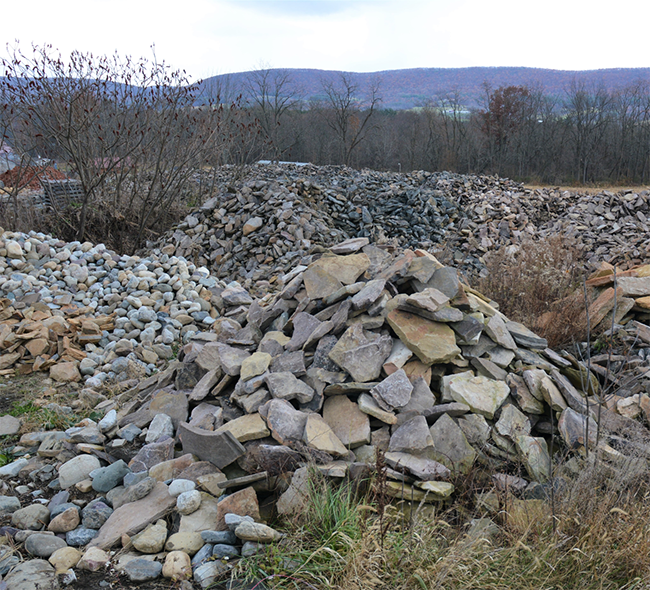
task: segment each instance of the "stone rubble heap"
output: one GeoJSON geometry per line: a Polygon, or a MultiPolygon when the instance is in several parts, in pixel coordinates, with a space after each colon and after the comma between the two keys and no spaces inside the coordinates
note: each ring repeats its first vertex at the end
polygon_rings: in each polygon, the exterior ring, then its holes
{"type": "Polygon", "coordinates": [[[199,268],[181,258],[164,254],[158,257],[121,256],[100,245],[79,242],[65,243],[43,234],[3,232],[0,238],[0,339],[0,374],[27,374],[33,371],[48,370],[55,381],[76,382],[85,379],[88,387],[100,387],[103,383],[147,376],[175,355],[175,348],[188,340],[192,335],[209,329],[218,318],[239,317],[253,300],[237,283],[227,284],[211,276],[207,269],[199,268]]]}
{"type": "Polygon", "coordinates": [[[328,247],[348,238],[367,237],[376,243],[396,244],[403,248],[418,248],[444,252],[456,266],[471,275],[482,270],[484,254],[504,246],[518,245],[525,237],[544,239],[555,235],[577,237],[584,246],[585,261],[591,265],[604,261],[627,266],[641,263],[650,253],[647,219],[650,215],[650,193],[626,191],[616,194],[607,191],[595,196],[577,192],[546,188],[530,190],[510,180],[484,176],[421,172],[401,174],[335,167],[283,165],[253,165],[249,178],[241,180],[226,171],[220,171],[216,182],[217,195],[187,217],[178,227],[147,246],[149,250],[182,256],[210,269],[214,276],[239,280],[250,292],[261,293],[272,290],[278,278],[299,263],[309,263],[308,257],[314,247],[328,247]]]}
{"type": "MultiPolygon", "coordinates": [[[[382,455],[386,463],[386,494],[409,502],[442,503],[454,495],[454,480],[478,466],[493,474],[495,487],[516,490],[525,498],[544,498],[553,481],[547,439],[551,433],[576,453],[595,443],[595,412],[602,376],[572,355],[549,350],[544,339],[502,315],[491,302],[459,280],[458,272],[423,250],[391,253],[359,237],[333,246],[306,266],[297,265],[280,279],[282,290],[260,302],[238,287],[227,287],[216,296],[210,286],[195,281],[214,296],[238,305],[210,322],[209,330],[188,330],[177,360],[109,400],[85,388],[80,397],[101,401],[93,407],[103,418],[98,422],[87,418],[69,430],[25,433],[13,451],[19,458],[0,469],[4,481],[0,509],[8,524],[2,531],[35,559],[21,562],[8,544],[0,545],[0,569],[9,590],[22,590],[21,580],[42,576],[45,587],[57,587],[56,571],[69,581],[83,570],[97,571],[109,563],[133,582],[163,577],[192,580],[204,589],[229,570],[231,558],[251,556],[271,542],[282,542],[282,535],[262,522],[273,513],[296,516],[305,506],[310,465],[332,479],[364,480],[382,455]],[[511,474],[513,465],[520,465],[527,480],[511,474]]],[[[637,442],[650,439],[646,428],[628,417],[631,404],[616,402],[598,412],[608,433],[599,443],[603,455],[614,465],[625,458],[623,440],[631,431],[637,442]]],[[[109,260],[139,289],[150,264],[175,277],[184,263],[179,259],[145,263],[135,259],[115,260],[97,248],[80,245],[71,252],[109,260]]],[[[629,271],[623,298],[650,293],[643,270],[629,271]]],[[[94,310],[127,318],[102,281],[105,300],[94,310]]],[[[614,269],[604,268],[592,286],[607,294],[614,269]]],[[[650,397],[637,394],[639,412],[650,418],[650,397]]],[[[645,335],[650,328],[635,320],[620,328],[645,335]]],[[[4,434],[16,433],[20,425],[5,417],[4,434]]],[[[205,319],[190,316],[193,327],[205,319]]]]}

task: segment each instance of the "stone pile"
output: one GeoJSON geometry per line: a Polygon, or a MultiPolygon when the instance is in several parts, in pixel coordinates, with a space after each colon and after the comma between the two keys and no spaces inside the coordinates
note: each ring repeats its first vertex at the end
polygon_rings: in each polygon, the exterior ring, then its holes
{"type": "MultiPolygon", "coordinates": [[[[238,307],[212,322],[209,331],[189,331],[177,358],[165,370],[140,380],[117,397],[101,401],[94,409],[104,417],[97,422],[87,418],[69,430],[24,433],[13,452],[19,458],[0,469],[4,482],[0,504],[7,526],[2,530],[37,560],[21,562],[8,545],[0,545],[0,569],[10,590],[21,589],[19,581],[36,574],[52,581],[57,571],[71,581],[81,570],[97,571],[109,563],[134,582],[165,576],[206,587],[228,571],[231,559],[254,554],[283,536],[263,522],[271,513],[296,515],[305,507],[310,464],[329,478],[363,481],[382,457],[386,464],[386,494],[409,502],[442,503],[454,495],[454,480],[480,466],[494,476],[494,486],[516,490],[526,498],[543,498],[553,481],[547,439],[550,434],[578,454],[595,441],[597,415],[615,438],[604,435],[598,445],[609,461],[621,460],[624,437],[632,431],[636,445],[650,437],[641,423],[630,419],[632,403],[614,403],[595,411],[603,379],[593,364],[548,349],[544,340],[520,324],[507,320],[490,301],[461,282],[457,272],[423,250],[390,253],[359,238],[346,241],[281,277],[281,291],[260,302],[235,288],[238,307]],[[527,479],[512,474],[518,464],[527,479]]],[[[647,279],[639,268],[617,278],[622,297],[644,290],[647,279]]],[[[614,270],[606,268],[591,283],[607,294],[614,270]]],[[[637,395],[638,413],[649,417],[650,397],[637,395]]],[[[650,327],[637,321],[625,328],[650,338],[650,327]]]]}
{"type": "Polygon", "coordinates": [[[43,234],[2,232],[0,243],[0,315],[0,367],[4,374],[15,371],[20,374],[47,369],[54,380],[65,382],[85,380],[90,388],[111,380],[120,382],[149,375],[173,356],[179,346],[193,335],[208,329],[219,319],[236,318],[246,311],[253,298],[236,283],[228,285],[212,277],[207,269],[199,268],[181,258],[164,254],[156,258],[121,256],[100,245],[79,242],[65,243],[43,234]]]}
{"type": "Polygon", "coordinates": [[[148,249],[182,256],[210,269],[215,276],[239,280],[248,289],[257,294],[272,290],[277,278],[299,263],[309,263],[308,255],[314,247],[328,247],[346,238],[367,237],[374,242],[443,252],[459,268],[472,275],[483,270],[483,255],[504,246],[516,246],[525,238],[544,239],[555,235],[577,237],[584,246],[585,261],[590,265],[605,261],[626,266],[640,264],[649,254],[647,219],[650,215],[649,193],[626,191],[616,194],[606,191],[596,195],[547,188],[530,190],[510,180],[484,176],[421,172],[402,174],[335,167],[283,165],[254,165],[248,179],[240,180],[220,170],[216,183],[217,196],[210,200],[157,242],[148,244],[148,249]]]}

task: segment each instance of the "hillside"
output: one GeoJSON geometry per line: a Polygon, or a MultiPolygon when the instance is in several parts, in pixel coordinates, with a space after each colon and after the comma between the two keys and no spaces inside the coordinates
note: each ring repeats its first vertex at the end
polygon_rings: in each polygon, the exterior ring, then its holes
{"type": "MultiPolygon", "coordinates": [[[[624,68],[578,71],[572,71],[519,67],[473,67],[469,68],[423,68],[381,71],[372,73],[348,73],[362,89],[374,78],[380,78],[384,108],[397,109],[407,109],[415,107],[430,98],[458,91],[464,104],[469,107],[478,106],[484,93],[483,85],[486,81],[491,87],[514,85],[542,86],[547,95],[561,95],[573,80],[591,85],[603,85],[609,90],[620,88],[640,80],[650,80],[650,68],[624,68]]],[[[311,69],[287,69],[295,86],[301,90],[306,100],[322,97],[321,80],[334,80],[340,72],[311,69]]],[[[251,71],[210,77],[203,82],[204,87],[226,88],[231,92],[245,87],[246,81],[250,79],[251,71]]]]}

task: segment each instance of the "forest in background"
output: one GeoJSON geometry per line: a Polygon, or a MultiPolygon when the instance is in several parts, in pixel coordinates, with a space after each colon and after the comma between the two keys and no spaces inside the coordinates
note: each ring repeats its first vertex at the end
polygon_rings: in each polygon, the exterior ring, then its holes
{"type": "Polygon", "coordinates": [[[549,93],[542,85],[518,85],[493,87],[486,80],[483,85],[483,97],[477,106],[469,107],[461,91],[450,91],[421,101],[420,106],[406,110],[385,109],[383,100],[384,82],[379,75],[360,81],[343,72],[322,79],[319,98],[307,100],[291,70],[259,70],[249,74],[242,87],[214,79],[211,94],[243,105],[252,122],[259,127],[255,141],[250,142],[246,159],[266,159],[364,167],[382,170],[448,170],[464,173],[495,174],[516,179],[545,183],[646,183],[650,174],[650,81],[639,79],[620,87],[609,88],[594,81],[575,78],[566,81],[561,94],[549,93]]]}

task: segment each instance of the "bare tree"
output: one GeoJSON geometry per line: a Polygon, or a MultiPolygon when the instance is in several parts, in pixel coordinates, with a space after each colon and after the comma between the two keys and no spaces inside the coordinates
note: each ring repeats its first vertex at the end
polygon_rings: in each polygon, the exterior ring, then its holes
{"type": "Polygon", "coordinates": [[[574,163],[576,178],[579,182],[585,183],[592,179],[598,153],[601,148],[605,147],[603,140],[607,132],[611,119],[612,98],[603,86],[591,87],[574,79],[566,91],[566,106],[567,114],[566,121],[574,140],[574,163]]]}
{"type": "Polygon", "coordinates": [[[201,109],[196,105],[197,85],[190,85],[183,72],[170,70],[164,63],[115,55],[98,57],[74,51],[66,61],[49,46],[34,47],[32,55],[26,55],[18,49],[10,50],[9,57],[1,60],[4,77],[0,79],[0,93],[6,105],[20,114],[25,135],[45,138],[48,155],[63,161],[78,175],[84,193],[75,216],[67,215],[63,220],[75,231],[77,239],[83,239],[86,233],[89,212],[106,208],[104,214],[114,216],[113,231],[119,232],[124,225],[132,236],[131,245],[135,249],[143,238],[144,233],[163,218],[184,193],[194,167],[203,165],[209,155],[222,148],[224,137],[221,121],[223,105],[209,105],[201,109]]]}
{"type": "Polygon", "coordinates": [[[299,138],[294,135],[284,132],[286,128],[281,124],[288,111],[299,109],[303,101],[301,92],[296,86],[288,70],[278,69],[271,69],[263,67],[251,72],[246,81],[246,93],[253,106],[260,125],[270,145],[273,160],[277,161],[295,145],[299,138]]]}
{"type": "Polygon", "coordinates": [[[353,152],[366,138],[371,126],[370,122],[382,100],[380,94],[380,80],[376,78],[371,81],[363,95],[360,88],[349,73],[340,73],[335,80],[322,80],[321,84],[325,97],[325,108],[323,112],[326,123],[335,134],[338,140],[342,161],[346,166],[350,165],[353,152]]]}

